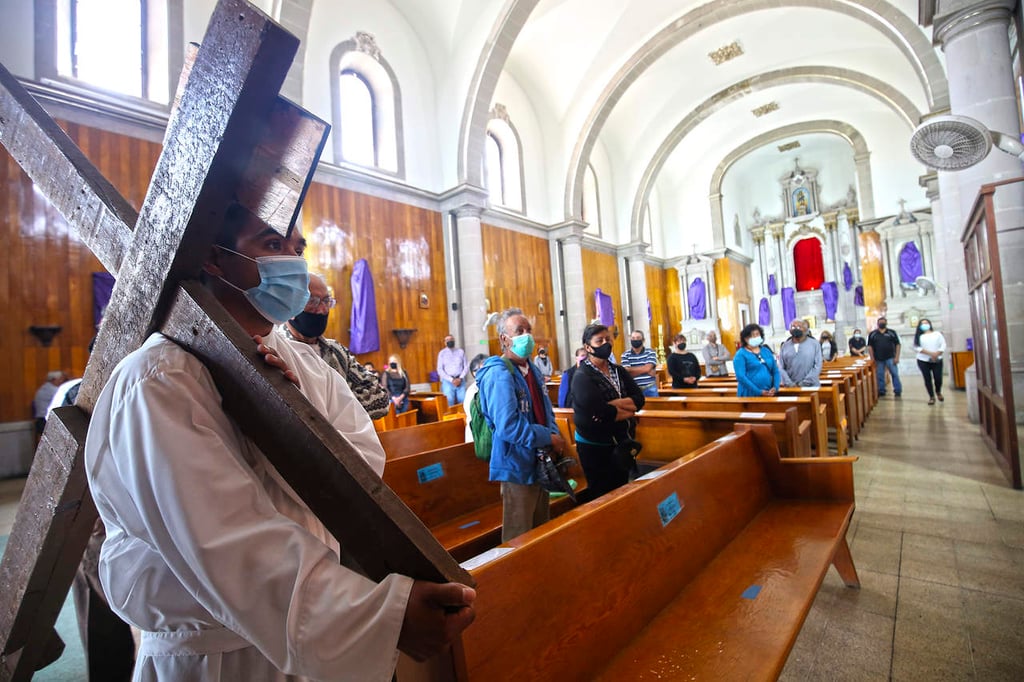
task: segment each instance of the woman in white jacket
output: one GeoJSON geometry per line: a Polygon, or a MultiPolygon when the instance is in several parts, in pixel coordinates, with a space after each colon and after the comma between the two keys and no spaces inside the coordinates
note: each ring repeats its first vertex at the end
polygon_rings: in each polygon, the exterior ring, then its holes
{"type": "Polygon", "coordinates": [[[926,318],[920,321],[914,338],[914,348],[917,353],[917,364],[923,376],[925,385],[929,395],[928,405],[933,405],[937,397],[940,402],[944,400],[942,393],[943,355],[946,349],[946,341],[940,332],[933,330],[930,320],[926,318]]]}

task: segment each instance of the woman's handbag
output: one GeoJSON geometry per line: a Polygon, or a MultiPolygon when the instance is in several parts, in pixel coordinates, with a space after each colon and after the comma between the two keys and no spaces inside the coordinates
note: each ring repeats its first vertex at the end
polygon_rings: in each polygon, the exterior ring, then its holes
{"type": "Polygon", "coordinates": [[[642,444],[628,436],[626,436],[617,440],[612,452],[614,461],[620,470],[628,472],[636,470],[636,459],[642,448],[642,444]]]}
{"type": "Polygon", "coordinates": [[[562,472],[562,468],[567,468],[574,460],[568,457],[560,459],[557,463],[553,460],[551,447],[536,448],[536,470],[538,483],[548,492],[563,493],[569,496],[572,501],[576,502],[574,490],[570,485],[562,472]]]}

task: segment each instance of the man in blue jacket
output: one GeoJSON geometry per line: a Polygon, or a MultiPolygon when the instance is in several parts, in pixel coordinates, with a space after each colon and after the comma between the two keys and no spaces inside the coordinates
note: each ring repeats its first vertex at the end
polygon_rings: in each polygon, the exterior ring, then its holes
{"type": "Polygon", "coordinates": [[[549,495],[536,480],[536,449],[549,448],[556,454],[562,453],[566,443],[559,433],[541,375],[529,360],[534,348],[531,325],[520,309],[510,308],[502,313],[497,324],[502,355],[490,357],[477,373],[481,411],[494,429],[490,464],[490,480],[500,482],[503,502],[503,541],[507,541],[549,520],[549,495]]]}

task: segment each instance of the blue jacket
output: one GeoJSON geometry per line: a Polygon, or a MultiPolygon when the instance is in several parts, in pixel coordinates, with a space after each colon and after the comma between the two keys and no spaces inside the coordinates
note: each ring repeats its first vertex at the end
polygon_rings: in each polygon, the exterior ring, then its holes
{"type": "Polygon", "coordinates": [[[747,348],[743,347],[737,351],[733,360],[735,373],[738,385],[737,393],[738,397],[760,397],[763,391],[773,388],[779,389],[780,377],[774,356],[768,348],[760,347],[758,355],[747,348]]]}
{"type": "Polygon", "coordinates": [[[551,445],[551,435],[558,432],[552,408],[539,371],[529,362],[529,379],[535,381],[544,404],[547,424],[534,424],[530,395],[525,378],[516,366],[514,374],[509,372],[500,356],[493,356],[487,359],[476,375],[479,393],[481,411],[493,428],[493,440],[490,461],[490,480],[530,485],[536,483],[534,449],[551,445]]]}

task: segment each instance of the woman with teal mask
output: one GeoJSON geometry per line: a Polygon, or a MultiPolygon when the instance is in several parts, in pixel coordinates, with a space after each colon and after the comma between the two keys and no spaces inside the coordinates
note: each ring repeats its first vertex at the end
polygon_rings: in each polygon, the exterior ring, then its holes
{"type": "Polygon", "coordinates": [[[764,346],[764,331],[758,324],[748,324],[740,333],[741,348],[737,352],[734,358],[734,369],[738,384],[737,389],[737,397],[768,397],[777,395],[780,380],[780,376],[774,356],[770,350],[764,346]]]}
{"type": "Polygon", "coordinates": [[[946,349],[946,344],[943,334],[933,329],[929,319],[925,318],[920,321],[915,334],[914,345],[918,367],[922,374],[929,397],[928,405],[933,405],[937,399],[941,402],[945,401],[942,394],[943,360],[943,355],[946,349]]]}

